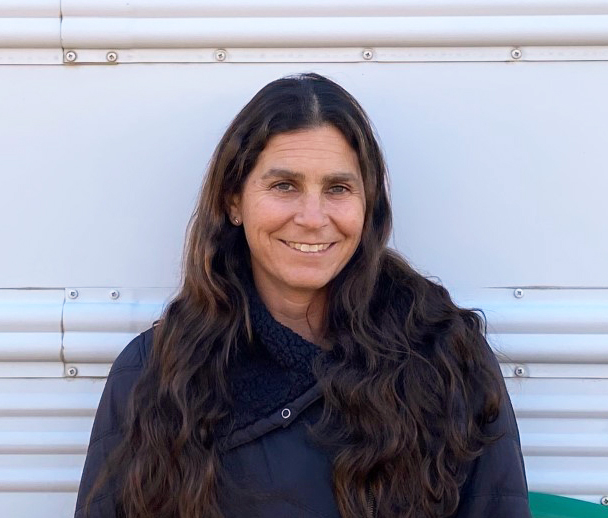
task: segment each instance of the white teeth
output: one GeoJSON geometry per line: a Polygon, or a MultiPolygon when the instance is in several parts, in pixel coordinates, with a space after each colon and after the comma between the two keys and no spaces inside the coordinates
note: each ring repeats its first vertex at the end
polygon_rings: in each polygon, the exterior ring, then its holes
{"type": "Polygon", "coordinates": [[[307,253],[313,253],[323,251],[330,247],[330,243],[310,244],[302,243],[298,243],[289,241],[285,243],[287,243],[290,247],[301,251],[307,253]]]}

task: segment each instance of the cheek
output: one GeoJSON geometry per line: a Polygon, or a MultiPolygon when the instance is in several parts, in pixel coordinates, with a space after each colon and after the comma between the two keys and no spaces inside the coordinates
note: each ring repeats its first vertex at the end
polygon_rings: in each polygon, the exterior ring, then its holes
{"type": "Polygon", "coordinates": [[[245,232],[248,240],[262,241],[268,238],[272,233],[281,229],[290,218],[292,212],[288,206],[275,200],[262,198],[248,204],[243,207],[243,212],[245,232]]]}
{"type": "Polygon", "coordinates": [[[356,240],[358,242],[361,236],[365,217],[365,209],[364,204],[357,203],[347,206],[341,207],[337,212],[342,232],[349,237],[356,240]]]}

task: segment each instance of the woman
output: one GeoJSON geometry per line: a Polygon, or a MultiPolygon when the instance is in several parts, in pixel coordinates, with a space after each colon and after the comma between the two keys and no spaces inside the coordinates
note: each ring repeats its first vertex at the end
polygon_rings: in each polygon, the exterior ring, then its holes
{"type": "Polygon", "coordinates": [[[421,276],[386,245],[392,227],[385,164],[366,115],[354,98],[338,85],[317,74],[306,74],[274,81],[262,89],[235,118],[218,145],[190,225],[181,290],[167,308],[157,326],[134,339],[114,362],[96,417],[78,498],[76,517],[108,518],[289,517],[511,517],[528,518],[527,490],[516,422],[497,364],[483,336],[483,321],[476,313],[455,307],[446,290],[421,276]]]}

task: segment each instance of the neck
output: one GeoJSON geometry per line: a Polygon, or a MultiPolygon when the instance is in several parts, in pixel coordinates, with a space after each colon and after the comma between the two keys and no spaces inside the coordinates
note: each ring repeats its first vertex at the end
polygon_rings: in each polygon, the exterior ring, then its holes
{"type": "Polygon", "coordinates": [[[321,334],[326,298],[326,290],[292,290],[288,292],[276,289],[272,286],[257,281],[254,276],[256,288],[262,301],[274,319],[309,341],[321,347],[325,347],[321,334]]]}

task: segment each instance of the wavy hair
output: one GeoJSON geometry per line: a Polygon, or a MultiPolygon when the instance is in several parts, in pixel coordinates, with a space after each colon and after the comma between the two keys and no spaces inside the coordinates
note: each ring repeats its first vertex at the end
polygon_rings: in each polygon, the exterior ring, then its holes
{"type": "Polygon", "coordinates": [[[132,393],[128,407],[125,439],[115,451],[112,469],[121,476],[121,507],[126,518],[222,518],[220,486],[223,479],[220,444],[214,434],[219,422],[230,414],[231,398],[227,373],[238,344],[252,338],[243,272],[250,270],[249,252],[243,229],[229,222],[229,201],[238,192],[271,137],[286,132],[332,124],[340,131],[357,154],[365,189],[366,215],[360,244],[349,262],[329,285],[323,331],[333,348],[329,368],[314,364],[324,396],[324,412],[312,431],[319,443],[333,448],[333,489],[342,518],[366,517],[369,494],[373,495],[378,518],[448,516],[456,510],[468,463],[480,455],[484,445],[493,440],[484,434],[484,425],[496,418],[504,389],[485,339],[485,320],[474,311],[457,308],[444,288],[418,274],[400,255],[386,247],[392,226],[385,162],[370,122],[358,102],[339,85],[320,75],[310,73],[278,79],[263,87],[234,119],[216,147],[188,232],[181,289],[168,305],[154,333],[154,345],[145,368],[132,393]]]}

